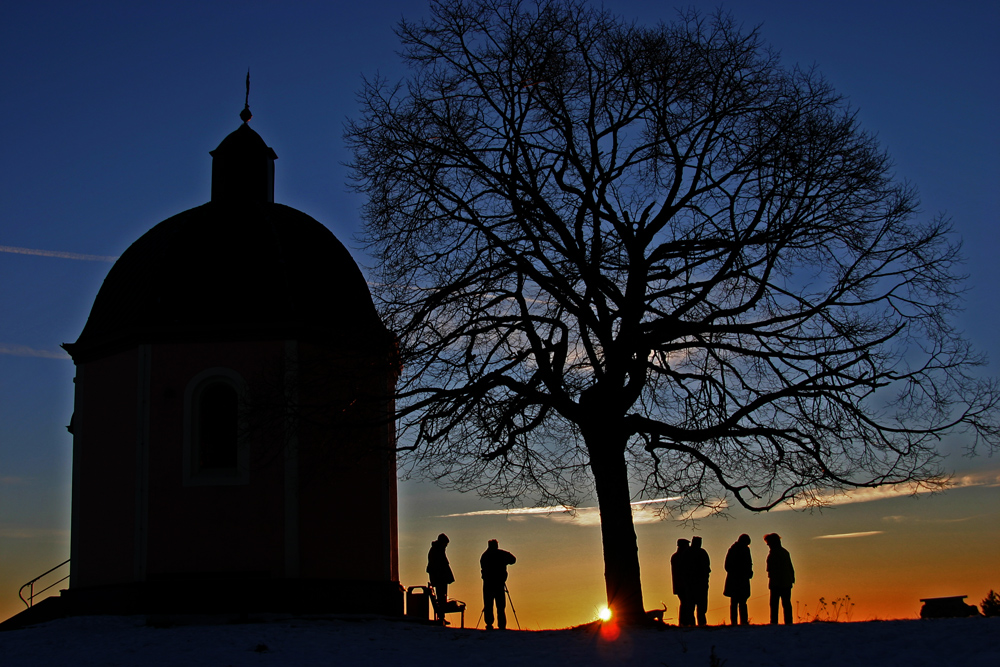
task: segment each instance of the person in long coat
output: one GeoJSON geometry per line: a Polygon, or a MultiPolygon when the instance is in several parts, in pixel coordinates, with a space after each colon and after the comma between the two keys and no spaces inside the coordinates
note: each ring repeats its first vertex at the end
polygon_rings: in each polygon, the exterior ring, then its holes
{"type": "Polygon", "coordinates": [[[770,601],[770,624],[777,624],[779,602],[782,609],[785,624],[793,624],[791,600],[791,590],[795,580],[794,570],[789,552],[781,544],[781,537],[775,533],[764,535],[764,540],[769,548],[769,554],[767,558],[767,570],[769,579],[770,601]]]}
{"type": "Polygon", "coordinates": [[[751,552],[749,546],[752,539],[746,534],[742,534],[728,551],[725,561],[726,578],[724,588],[724,595],[730,598],[730,618],[732,626],[738,624],[745,625],[749,624],[747,601],[751,594],[750,580],[753,576],[751,552]]]}
{"type": "MultiPolygon", "coordinates": [[[[438,609],[444,610],[446,606],[448,586],[455,581],[446,552],[446,548],[450,540],[443,532],[431,545],[428,555],[428,562],[426,570],[429,576],[429,582],[434,592],[438,609]]],[[[436,616],[440,620],[444,619],[444,614],[440,613],[436,616]]]]}
{"type": "Polygon", "coordinates": [[[698,626],[707,626],[707,611],[710,571],[711,573],[710,558],[707,552],[702,546],[702,537],[696,536],[692,538],[690,548],[688,552],[690,561],[690,580],[692,603],[698,626]]]}
{"type": "Polygon", "coordinates": [[[670,561],[673,589],[674,594],[679,598],[679,613],[678,623],[682,626],[695,626],[695,619],[691,580],[690,545],[689,540],[682,538],[677,540],[677,550],[671,557],[670,561]]]}

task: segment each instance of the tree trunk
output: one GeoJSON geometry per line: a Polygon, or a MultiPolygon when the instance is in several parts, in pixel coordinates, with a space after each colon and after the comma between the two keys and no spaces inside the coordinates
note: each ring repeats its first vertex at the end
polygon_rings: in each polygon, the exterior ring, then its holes
{"type": "Polygon", "coordinates": [[[619,624],[634,625],[644,622],[645,616],[642,595],[637,540],[632,517],[631,500],[625,456],[625,440],[610,429],[598,427],[592,430],[584,430],[584,436],[590,455],[590,467],[594,477],[600,513],[608,605],[619,624]]]}

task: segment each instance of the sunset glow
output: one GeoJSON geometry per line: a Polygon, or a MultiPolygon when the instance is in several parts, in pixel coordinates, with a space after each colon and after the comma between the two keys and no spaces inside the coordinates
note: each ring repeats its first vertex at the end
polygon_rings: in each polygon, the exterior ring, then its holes
{"type": "MultiPolygon", "coordinates": [[[[960,595],[976,605],[992,589],[1000,588],[995,578],[995,553],[1000,550],[1000,488],[991,483],[961,486],[941,494],[889,497],[812,512],[784,511],[756,515],[732,510],[729,518],[711,517],[699,520],[695,528],[664,518],[636,525],[642,574],[644,605],[647,610],[662,610],[665,623],[676,624],[678,601],[671,588],[669,560],[678,538],[701,535],[711,559],[708,622],[713,625],[729,624],[729,599],[723,595],[725,552],[741,533],[750,534],[754,573],[748,605],[752,624],[768,622],[767,548],[761,538],[766,532],[779,532],[793,560],[797,579],[791,596],[798,620],[829,619],[832,600],[849,596],[854,606],[841,612],[840,620],[918,618],[921,598],[960,595]]],[[[546,514],[466,515],[489,506],[486,501],[459,494],[448,499],[445,511],[430,516],[426,504],[435,491],[433,485],[408,482],[401,484],[400,522],[409,528],[401,536],[400,565],[404,587],[424,582],[428,543],[442,530],[450,536],[449,556],[456,579],[448,594],[471,604],[480,594],[479,556],[492,536],[518,557],[509,570],[508,588],[523,627],[534,629],[570,627],[602,618],[595,601],[605,598],[600,527],[591,523],[555,522],[546,514]]],[[[982,473],[982,480],[996,479],[996,470],[982,473]]]]}

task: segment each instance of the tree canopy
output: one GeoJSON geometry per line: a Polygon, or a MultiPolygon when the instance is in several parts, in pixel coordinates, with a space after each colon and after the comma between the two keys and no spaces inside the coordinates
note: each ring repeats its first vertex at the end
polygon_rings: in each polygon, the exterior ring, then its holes
{"type": "Polygon", "coordinates": [[[516,503],[569,503],[594,490],[601,510],[609,603],[619,616],[636,620],[643,609],[630,500],[678,496],[677,509],[737,503],[755,511],[824,491],[909,481],[933,485],[941,473],[935,446],[944,433],[967,432],[971,446],[996,443],[997,385],[976,375],[982,360],[951,323],[962,289],[959,248],[947,219],[922,217],[914,189],[894,178],[891,161],[845,100],[814,69],[786,68],[755,30],[745,30],[726,15],[681,14],[675,23],[643,26],[573,0],[434,0],[429,19],[397,28],[410,76],[402,82],[368,79],[360,93],[361,115],[347,125],[355,187],[367,196],[364,237],[373,256],[376,304],[399,340],[404,370],[396,398],[402,436],[412,463],[427,467],[444,483],[516,503]]]}

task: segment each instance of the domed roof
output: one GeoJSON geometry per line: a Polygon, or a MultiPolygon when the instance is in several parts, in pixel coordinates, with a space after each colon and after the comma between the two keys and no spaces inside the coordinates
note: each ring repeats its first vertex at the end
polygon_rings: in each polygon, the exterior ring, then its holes
{"type": "Polygon", "coordinates": [[[244,153],[252,155],[257,154],[268,156],[272,159],[278,158],[260,135],[249,126],[245,121],[241,126],[227,136],[214,151],[209,151],[213,157],[223,154],[239,154],[244,153]]]}
{"type": "Polygon", "coordinates": [[[113,266],[99,292],[83,332],[76,343],[64,346],[74,358],[101,354],[137,342],[188,340],[245,340],[303,338],[367,348],[383,347],[393,339],[376,313],[364,276],[345,247],[327,228],[303,212],[273,202],[273,150],[245,123],[221,143],[213,154],[212,202],[163,220],[132,244],[113,266]]]}
{"type": "Polygon", "coordinates": [[[303,212],[280,204],[266,203],[242,206],[211,202],[162,221],[132,244],[113,266],[99,292],[86,325],[77,343],[66,346],[73,356],[125,342],[188,339],[245,339],[306,337],[341,343],[351,340],[368,345],[387,341],[389,336],[376,313],[364,276],[345,247],[327,228],[303,212]]]}

